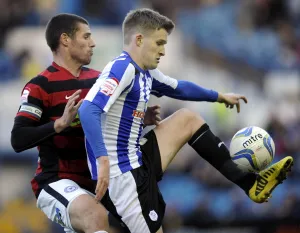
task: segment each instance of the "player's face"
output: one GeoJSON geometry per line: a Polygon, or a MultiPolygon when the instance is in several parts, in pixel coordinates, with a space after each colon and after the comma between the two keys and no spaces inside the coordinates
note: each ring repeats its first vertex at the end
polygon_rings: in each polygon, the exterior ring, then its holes
{"type": "Polygon", "coordinates": [[[69,48],[70,55],[74,60],[83,65],[88,65],[91,61],[91,60],[93,53],[93,49],[95,46],[95,44],[91,36],[91,31],[88,25],[82,23],[78,23],[78,29],[75,34],[73,38],[71,38],[71,42],[69,48]]]}
{"type": "Polygon", "coordinates": [[[165,45],[167,42],[168,32],[164,29],[160,29],[152,32],[145,36],[144,35],[143,42],[142,51],[143,57],[143,61],[144,69],[156,69],[160,60],[160,57],[165,55],[165,45]]]}

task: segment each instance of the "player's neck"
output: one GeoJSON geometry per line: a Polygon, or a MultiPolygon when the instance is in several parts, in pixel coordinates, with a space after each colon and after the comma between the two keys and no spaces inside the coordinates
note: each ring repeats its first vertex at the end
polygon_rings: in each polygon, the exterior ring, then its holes
{"type": "Polygon", "coordinates": [[[133,61],[143,70],[145,70],[145,68],[141,61],[141,59],[138,53],[134,52],[135,51],[127,47],[124,47],[123,50],[124,51],[128,53],[133,61]]]}
{"type": "Polygon", "coordinates": [[[82,65],[75,62],[70,58],[65,58],[56,54],[53,55],[53,60],[56,64],[70,72],[74,77],[79,77],[81,70],[82,65]]]}

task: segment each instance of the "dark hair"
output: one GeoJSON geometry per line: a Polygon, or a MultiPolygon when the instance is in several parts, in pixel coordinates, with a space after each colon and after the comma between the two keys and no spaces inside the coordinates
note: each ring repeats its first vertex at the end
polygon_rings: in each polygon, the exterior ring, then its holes
{"type": "Polygon", "coordinates": [[[77,15],[71,14],[59,14],[51,18],[46,27],[46,32],[45,34],[47,43],[51,50],[52,51],[56,51],[58,48],[61,34],[65,33],[70,37],[72,38],[75,34],[78,29],[78,23],[88,24],[87,20],[77,15]]]}
{"type": "Polygon", "coordinates": [[[123,22],[122,28],[123,32],[124,42],[126,44],[128,44],[130,39],[130,35],[133,31],[138,31],[144,33],[145,33],[149,30],[158,30],[162,28],[166,30],[169,34],[171,33],[175,26],[175,25],[172,20],[165,16],[164,16],[157,12],[153,10],[145,8],[134,10],[133,10],[128,13],[123,22]]]}

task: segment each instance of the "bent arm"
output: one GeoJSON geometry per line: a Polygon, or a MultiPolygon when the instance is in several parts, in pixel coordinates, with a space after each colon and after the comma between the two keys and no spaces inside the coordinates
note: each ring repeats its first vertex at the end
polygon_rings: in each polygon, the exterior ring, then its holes
{"type": "Polygon", "coordinates": [[[13,128],[11,132],[11,144],[14,150],[19,153],[23,151],[37,146],[43,141],[52,136],[56,134],[54,127],[54,122],[50,122],[43,125],[38,126],[36,121],[21,116],[17,116],[15,119],[13,128]]]}

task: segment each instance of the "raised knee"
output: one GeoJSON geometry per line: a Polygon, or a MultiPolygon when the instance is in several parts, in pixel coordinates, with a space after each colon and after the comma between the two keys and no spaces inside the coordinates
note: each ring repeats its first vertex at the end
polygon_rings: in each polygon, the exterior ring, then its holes
{"type": "Polygon", "coordinates": [[[181,108],[183,109],[178,110],[178,113],[186,123],[200,123],[204,124],[205,122],[203,118],[198,114],[193,111],[190,111],[192,110],[185,108],[181,108]]]}
{"type": "Polygon", "coordinates": [[[186,108],[183,108],[177,111],[178,115],[182,120],[182,128],[186,130],[190,131],[193,133],[201,127],[205,122],[203,118],[198,114],[186,108]]]}

